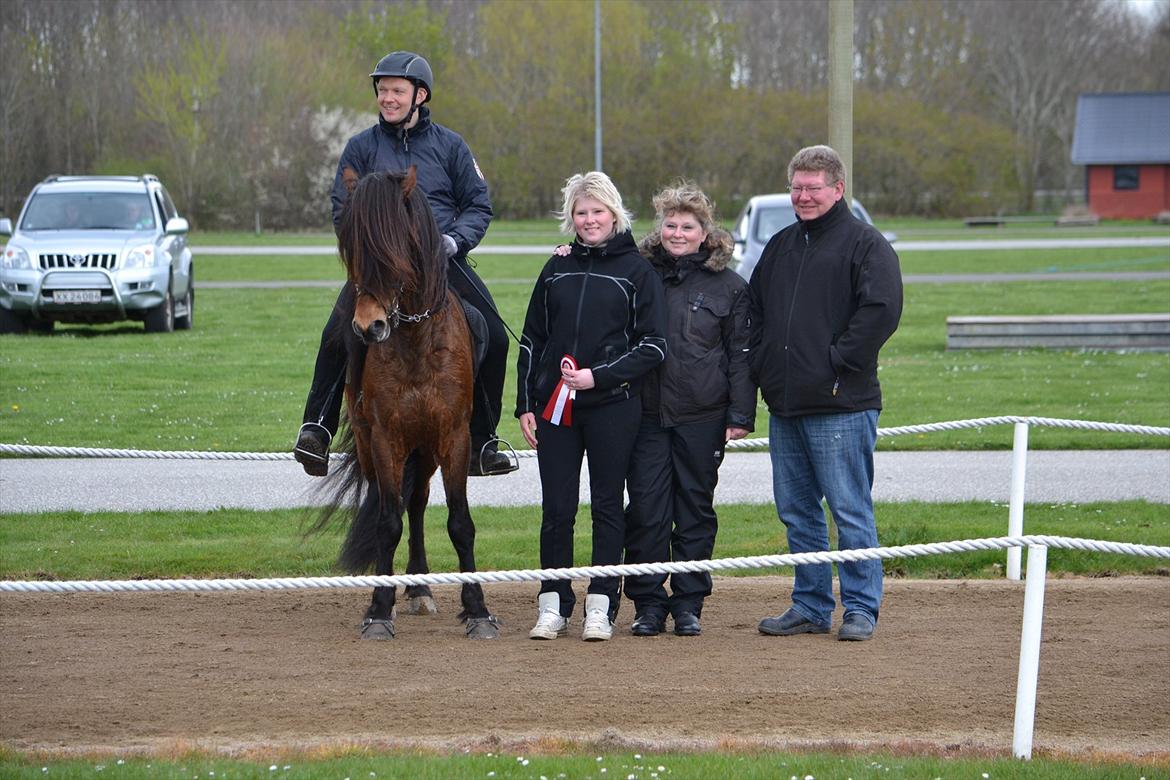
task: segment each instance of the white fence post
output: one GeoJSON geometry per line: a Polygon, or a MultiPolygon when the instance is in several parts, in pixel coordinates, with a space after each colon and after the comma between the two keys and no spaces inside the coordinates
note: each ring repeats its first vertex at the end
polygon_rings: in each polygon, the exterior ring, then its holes
{"type": "MultiPolygon", "coordinates": [[[[1023,536],[1024,495],[1025,489],[1029,426],[1027,422],[1016,422],[1014,426],[1010,491],[1008,536],[1023,536]]],[[[1021,547],[1012,547],[1007,550],[1006,574],[1008,580],[1019,581],[1021,571],[1021,547]]]]}
{"type": "Polygon", "coordinates": [[[1047,546],[1037,545],[1029,548],[1017,686],[1013,744],[1013,757],[1030,760],[1032,752],[1037,684],[1046,574],[1047,546]]]}

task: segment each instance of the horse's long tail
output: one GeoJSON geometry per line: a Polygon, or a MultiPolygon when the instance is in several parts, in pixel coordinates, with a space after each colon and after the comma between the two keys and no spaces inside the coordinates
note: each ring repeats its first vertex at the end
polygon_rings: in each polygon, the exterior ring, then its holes
{"type": "Polygon", "coordinates": [[[355,517],[361,505],[364,481],[360,465],[356,456],[356,441],[347,420],[343,420],[338,436],[334,440],[334,445],[330,471],[315,490],[316,496],[323,499],[320,510],[306,534],[321,532],[334,524],[348,520],[352,512],[355,517]]]}
{"type": "Polygon", "coordinates": [[[366,494],[354,509],[353,517],[339,555],[339,564],[343,569],[352,573],[361,573],[367,571],[398,546],[403,530],[403,517],[407,499],[414,487],[414,476],[416,472],[416,460],[413,454],[405,463],[401,496],[387,495],[367,486],[366,494]],[[386,502],[397,502],[389,507],[386,502]]]}
{"type": "MultiPolygon", "coordinates": [[[[323,507],[306,533],[316,533],[357,513],[362,501],[363,476],[356,455],[356,440],[349,423],[348,414],[344,414],[333,444],[332,466],[327,477],[317,486],[315,493],[318,498],[323,498],[323,507]]],[[[329,348],[344,351],[347,356],[347,383],[352,387],[360,387],[367,351],[350,326],[353,315],[353,298],[348,284],[339,298],[338,304],[341,308],[336,327],[329,335],[329,348]]]]}

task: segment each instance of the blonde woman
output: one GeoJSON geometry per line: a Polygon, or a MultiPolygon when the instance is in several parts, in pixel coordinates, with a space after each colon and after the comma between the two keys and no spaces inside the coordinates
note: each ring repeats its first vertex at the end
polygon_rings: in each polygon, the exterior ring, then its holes
{"type": "MultiPolygon", "coordinates": [[[[518,395],[516,412],[525,440],[537,451],[542,490],[542,522],[540,534],[540,567],[557,568],[573,566],[573,538],[583,457],[588,458],[593,542],[592,565],[620,564],[625,532],[623,489],[641,413],[640,386],[643,377],[665,358],[663,291],[659,277],[639,254],[630,232],[630,216],[614,183],[603,173],[596,171],[569,177],[562,191],[561,230],[575,237],[566,255],[554,254],[544,266],[533,289],[522,334],[518,362],[518,395]]],[[[533,639],[551,640],[565,634],[576,602],[569,580],[543,581],[538,598],[538,619],[529,636],[533,639]]],[[[618,577],[592,579],[587,591],[582,639],[602,642],[611,638],[618,600],[618,577]]]]}

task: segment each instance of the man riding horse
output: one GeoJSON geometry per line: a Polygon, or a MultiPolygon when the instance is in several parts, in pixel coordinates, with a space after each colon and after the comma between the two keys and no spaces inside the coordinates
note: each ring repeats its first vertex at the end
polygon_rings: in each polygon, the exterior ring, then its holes
{"type": "MultiPolygon", "coordinates": [[[[483,237],[493,216],[487,185],[469,148],[460,135],[432,121],[426,104],[432,97],[433,73],[425,58],[407,51],[395,51],[382,58],[370,75],[379,108],[379,123],[350,138],[339,160],[331,197],[335,231],[349,194],[342,178],[347,167],[361,177],[376,171],[404,172],[414,165],[419,185],[426,194],[440,230],[448,261],[450,286],[469,303],[483,310],[488,328],[487,349],[476,379],[471,422],[472,446],[469,473],[474,476],[505,474],[518,468],[514,461],[497,450],[495,428],[499,421],[509,342],[487,287],[467,262],[467,255],[483,237]]],[[[328,471],[329,448],[338,427],[347,356],[341,341],[335,335],[343,311],[352,311],[350,284],[344,286],[323,332],[303,419],[294,449],[295,457],[309,475],[324,476],[328,471]]]]}

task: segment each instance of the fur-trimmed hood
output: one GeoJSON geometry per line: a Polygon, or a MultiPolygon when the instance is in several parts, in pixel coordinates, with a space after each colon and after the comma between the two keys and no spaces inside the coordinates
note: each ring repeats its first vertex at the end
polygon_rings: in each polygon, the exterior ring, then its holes
{"type": "MultiPolygon", "coordinates": [[[[708,252],[708,257],[701,267],[707,270],[716,273],[728,267],[731,261],[734,244],[731,234],[723,228],[715,227],[708,235],[700,250],[708,252]]],[[[653,263],[656,256],[661,257],[668,254],[662,245],[660,228],[655,228],[652,232],[643,238],[638,245],[639,252],[653,263]]]]}

